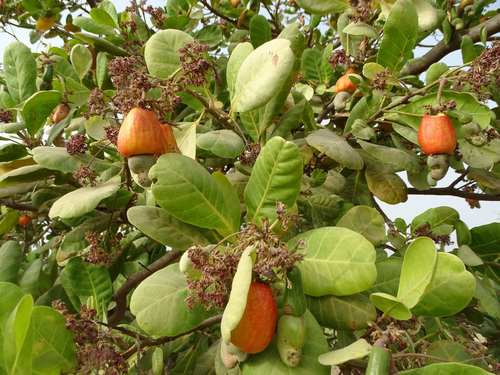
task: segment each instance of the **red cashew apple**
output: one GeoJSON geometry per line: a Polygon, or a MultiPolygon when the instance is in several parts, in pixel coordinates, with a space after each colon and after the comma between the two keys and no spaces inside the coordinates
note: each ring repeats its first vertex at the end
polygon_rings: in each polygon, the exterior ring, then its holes
{"type": "Polygon", "coordinates": [[[257,353],[265,350],[271,341],[274,335],[276,327],[278,314],[277,307],[271,288],[266,284],[259,282],[252,282],[248,294],[246,307],[242,318],[237,326],[231,333],[231,343],[244,352],[249,353],[257,353]]]}
{"type": "Polygon", "coordinates": [[[29,215],[23,214],[25,215],[21,215],[18,219],[18,224],[23,227],[26,227],[31,221],[31,217],[29,215]]]}
{"type": "Polygon", "coordinates": [[[344,75],[341,76],[337,81],[335,87],[335,93],[346,92],[352,93],[356,90],[357,86],[349,79],[349,74],[355,73],[353,68],[349,68],[344,75]]]}
{"type": "Polygon", "coordinates": [[[166,124],[161,124],[154,112],[140,108],[133,108],[126,116],[120,128],[118,136],[117,145],[118,150],[122,156],[127,157],[138,155],[160,155],[169,152],[177,152],[178,150],[173,131],[170,125],[166,124]]]}
{"type": "Polygon", "coordinates": [[[426,155],[443,154],[453,154],[456,148],[457,143],[455,130],[450,119],[447,115],[441,113],[437,115],[423,115],[418,132],[418,141],[422,150],[426,155]]]}

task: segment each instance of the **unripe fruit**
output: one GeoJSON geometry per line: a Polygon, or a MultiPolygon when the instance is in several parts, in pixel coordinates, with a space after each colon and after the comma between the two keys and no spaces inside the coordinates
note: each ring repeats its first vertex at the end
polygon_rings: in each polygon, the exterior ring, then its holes
{"type": "Polygon", "coordinates": [[[344,110],[346,107],[347,102],[351,96],[351,93],[350,93],[346,91],[343,91],[336,94],[333,101],[334,107],[336,112],[340,112],[344,110]]]}
{"type": "Polygon", "coordinates": [[[304,318],[303,316],[298,317],[290,315],[284,315],[279,319],[277,333],[277,346],[280,357],[284,364],[290,367],[297,367],[300,363],[302,356],[302,347],[304,346],[306,330],[304,318]]]}
{"type": "Polygon", "coordinates": [[[423,115],[418,132],[418,142],[423,152],[428,155],[439,154],[453,154],[455,150],[457,142],[456,137],[455,130],[448,116],[444,114],[440,114],[436,115],[423,115]]]}
{"type": "Polygon", "coordinates": [[[31,218],[31,217],[25,214],[23,215],[21,215],[18,219],[18,224],[23,227],[24,227],[28,226],[32,219],[31,218]]]}
{"type": "Polygon", "coordinates": [[[480,133],[476,135],[474,135],[471,137],[470,138],[470,142],[474,145],[480,147],[478,146],[483,146],[486,142],[487,144],[487,138],[484,134],[480,133]]]}
{"type": "Polygon", "coordinates": [[[68,105],[64,103],[60,103],[55,109],[52,115],[51,119],[54,124],[58,123],[63,120],[68,116],[70,109],[68,105]]]}
{"type": "Polygon", "coordinates": [[[55,25],[56,21],[57,20],[53,17],[41,17],[37,19],[35,27],[37,31],[44,32],[49,30],[55,25]]]}
{"type": "Polygon", "coordinates": [[[335,88],[335,92],[337,93],[345,91],[348,92],[352,93],[356,90],[357,86],[349,79],[349,74],[354,73],[354,69],[350,68],[349,68],[344,75],[339,78],[336,83],[335,88]]]}
{"type": "Polygon", "coordinates": [[[153,155],[135,155],[137,156],[132,156],[128,158],[128,165],[132,173],[139,173],[147,171],[156,163],[157,158],[153,155]]]}
{"type": "Polygon", "coordinates": [[[237,326],[231,333],[231,343],[244,352],[249,353],[257,353],[265,350],[271,341],[275,331],[277,320],[277,306],[271,288],[266,284],[259,282],[252,282],[247,297],[247,302],[243,316],[237,326]]]}
{"type": "Polygon", "coordinates": [[[240,4],[240,0],[230,0],[230,2],[231,6],[236,7],[238,7],[240,4]]]}
{"type": "Polygon", "coordinates": [[[117,146],[118,150],[122,156],[127,157],[138,155],[160,155],[169,152],[177,152],[178,150],[171,126],[167,124],[161,124],[154,112],[140,108],[133,108],[126,116],[120,129],[118,136],[117,146]]]}

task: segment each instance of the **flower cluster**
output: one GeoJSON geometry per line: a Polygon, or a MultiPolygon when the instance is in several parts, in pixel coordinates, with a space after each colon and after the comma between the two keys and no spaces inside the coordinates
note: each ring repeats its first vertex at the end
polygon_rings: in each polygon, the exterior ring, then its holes
{"type": "Polygon", "coordinates": [[[335,70],[338,64],[339,65],[346,65],[350,63],[350,60],[346,54],[345,50],[343,49],[340,49],[333,51],[332,55],[329,60],[329,62],[335,70]]]}
{"type": "Polygon", "coordinates": [[[80,185],[85,186],[89,185],[91,186],[95,186],[96,184],[96,179],[97,175],[96,174],[93,170],[86,166],[82,166],[76,170],[73,174],[73,177],[80,185]]]}
{"type": "Polygon", "coordinates": [[[484,50],[479,57],[476,58],[473,63],[470,70],[467,72],[466,77],[467,82],[471,85],[474,91],[480,95],[482,99],[486,99],[483,89],[491,84],[497,87],[500,87],[500,42],[496,40],[491,47],[484,50]]]}
{"type": "Polygon", "coordinates": [[[127,57],[119,57],[115,58],[109,62],[108,67],[111,80],[116,88],[116,92],[112,100],[115,107],[122,113],[128,113],[133,107],[140,107],[149,109],[153,107],[154,101],[147,98],[146,94],[154,85],[148,76],[146,67],[144,62],[139,56],[131,56],[127,57]]]}
{"type": "Polygon", "coordinates": [[[197,41],[189,42],[183,47],[178,50],[182,69],[184,75],[183,79],[185,84],[187,85],[202,86],[206,81],[206,74],[211,66],[206,58],[207,56],[208,46],[202,44],[197,41]]]}
{"type": "Polygon", "coordinates": [[[387,80],[390,76],[390,73],[388,69],[384,69],[384,70],[377,73],[376,73],[374,78],[372,82],[372,85],[374,89],[383,90],[386,88],[387,80]]]}
{"type": "Polygon", "coordinates": [[[120,127],[114,126],[109,126],[104,128],[106,139],[112,144],[116,145],[118,140],[119,128],[120,127]]]}
{"type": "Polygon", "coordinates": [[[96,232],[88,232],[84,235],[86,240],[89,244],[89,252],[85,256],[85,260],[90,263],[99,265],[108,266],[112,263],[116,256],[117,256],[122,252],[119,245],[120,235],[118,234],[113,237],[100,234],[96,232]]]}
{"type": "Polygon", "coordinates": [[[371,17],[372,17],[373,12],[371,4],[371,0],[351,0],[351,4],[353,8],[354,12],[353,16],[351,18],[353,21],[358,22],[369,22],[371,17]]]}
{"type": "MultiPolygon", "coordinates": [[[[249,223],[238,235],[234,243],[222,244],[210,247],[193,246],[188,251],[188,255],[196,275],[188,277],[188,292],[187,302],[190,307],[200,303],[208,309],[222,309],[226,304],[231,288],[231,284],[238,265],[239,260],[244,250],[250,246],[254,246],[256,253],[256,259],[253,269],[256,278],[269,283],[285,278],[287,271],[303,258],[301,254],[290,250],[287,246],[274,232],[268,222],[264,221],[261,227],[249,223]]],[[[284,229],[292,219],[286,212],[284,205],[279,204],[277,210],[279,222],[284,229]]]]}
{"type": "Polygon", "coordinates": [[[11,112],[7,110],[0,109],[0,123],[8,123],[12,121],[13,117],[11,112]]]}
{"type": "Polygon", "coordinates": [[[239,158],[241,163],[244,165],[250,165],[250,166],[254,164],[260,152],[261,148],[260,144],[256,143],[254,143],[247,145],[247,146],[239,158]]]}
{"type": "Polygon", "coordinates": [[[85,135],[81,134],[74,134],[76,135],[72,135],[70,139],[66,143],[66,148],[67,152],[71,155],[82,154],[86,152],[87,150],[86,138],[85,135]]]}
{"type": "Polygon", "coordinates": [[[108,108],[105,100],[103,91],[95,87],[91,92],[88,99],[87,103],[88,107],[88,111],[83,115],[87,118],[90,118],[92,116],[103,116],[106,112],[108,108]]]}
{"type": "Polygon", "coordinates": [[[445,101],[439,104],[432,106],[434,105],[424,105],[425,111],[426,109],[426,114],[430,114],[433,115],[439,113],[443,113],[456,108],[456,102],[453,100],[448,100],[450,101],[445,101]]]}
{"type": "Polygon", "coordinates": [[[76,373],[84,375],[89,375],[97,373],[104,375],[116,375],[127,374],[128,368],[127,363],[117,350],[116,344],[116,340],[107,329],[100,328],[96,321],[96,311],[82,304],[79,314],[73,314],[69,312],[65,304],[59,300],[55,300],[52,304],[53,308],[62,314],[66,321],[66,327],[73,333],[77,356],[77,366],[76,373]]]}
{"type": "Polygon", "coordinates": [[[416,237],[425,236],[430,238],[436,243],[442,245],[442,246],[451,244],[451,240],[449,235],[438,235],[432,232],[432,228],[429,224],[425,223],[426,224],[423,224],[419,227],[415,229],[414,233],[416,237]]]}

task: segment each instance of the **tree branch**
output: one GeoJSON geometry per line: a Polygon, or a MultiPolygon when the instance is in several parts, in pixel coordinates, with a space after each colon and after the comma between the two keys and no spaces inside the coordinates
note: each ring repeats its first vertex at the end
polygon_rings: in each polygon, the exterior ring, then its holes
{"type": "Polygon", "coordinates": [[[470,36],[474,43],[481,39],[480,38],[481,28],[485,28],[488,36],[492,35],[500,31],[500,14],[495,16],[480,24],[461,33],[455,32],[449,44],[447,44],[443,41],[440,42],[424,55],[420,58],[416,59],[407,65],[401,72],[401,76],[410,75],[415,75],[423,72],[432,64],[440,60],[451,52],[460,48],[461,41],[462,37],[466,35],[470,36]]]}
{"type": "MultiPolygon", "coordinates": [[[[156,339],[143,339],[137,344],[131,347],[121,355],[126,359],[130,358],[130,357],[141,348],[152,346],[156,346],[161,345],[174,340],[181,337],[188,335],[197,331],[202,330],[220,322],[222,318],[222,315],[219,315],[212,317],[205,320],[197,326],[183,333],[173,336],[166,336],[160,337],[156,339]]],[[[137,337],[134,332],[132,337],[137,337]]],[[[126,334],[128,333],[121,331],[126,334]]]]}
{"type": "Polygon", "coordinates": [[[115,326],[121,321],[125,314],[127,306],[127,297],[128,293],[145,279],[153,273],[163,268],[172,263],[180,257],[182,253],[179,251],[171,251],[166,254],[154,262],[146,269],[130,276],[118,290],[113,298],[116,303],[116,307],[113,314],[109,317],[108,322],[110,326],[115,326]]]}
{"type": "Polygon", "coordinates": [[[35,207],[31,205],[16,202],[3,199],[0,199],[0,205],[1,205],[18,210],[25,211],[27,211],[38,212],[38,208],[35,207]]]}
{"type": "Polygon", "coordinates": [[[463,191],[452,187],[444,187],[442,188],[433,188],[426,190],[418,190],[414,188],[408,188],[407,191],[408,194],[417,195],[443,195],[454,196],[469,199],[484,201],[500,201],[500,195],[496,195],[477,193],[463,191]]]}
{"type": "Polygon", "coordinates": [[[237,20],[232,19],[226,16],[220,12],[216,9],[211,6],[206,0],[200,0],[200,1],[210,12],[219,17],[227,21],[236,25],[237,24],[237,20]]]}

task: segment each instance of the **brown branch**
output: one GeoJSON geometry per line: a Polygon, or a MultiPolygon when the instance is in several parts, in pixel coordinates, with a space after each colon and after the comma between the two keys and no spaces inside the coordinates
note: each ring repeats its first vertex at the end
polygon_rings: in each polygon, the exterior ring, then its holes
{"type": "Polygon", "coordinates": [[[200,1],[210,12],[219,17],[227,21],[236,25],[237,24],[237,20],[232,19],[226,16],[220,12],[216,9],[211,6],[206,0],[200,0],[200,1]]]}
{"type": "Polygon", "coordinates": [[[448,54],[460,48],[461,40],[463,36],[468,35],[475,42],[480,40],[481,29],[484,27],[488,36],[490,36],[500,31],[500,14],[499,14],[472,28],[466,30],[462,33],[455,32],[449,44],[445,44],[444,40],[440,42],[424,55],[408,64],[401,72],[401,76],[419,74],[426,70],[430,65],[440,60],[448,54]]]}
{"type": "Polygon", "coordinates": [[[0,200],[0,205],[1,205],[18,210],[23,211],[28,211],[37,212],[38,208],[28,204],[19,203],[11,200],[1,199],[0,200]]]}
{"type": "Polygon", "coordinates": [[[248,141],[244,133],[236,121],[235,121],[228,115],[224,112],[212,106],[206,98],[194,91],[189,89],[186,89],[187,92],[198,100],[205,107],[206,111],[214,117],[221,123],[223,124],[225,128],[232,129],[236,131],[242,138],[245,144],[248,145],[248,141]]]}
{"type": "MultiPolygon", "coordinates": [[[[205,320],[197,326],[183,333],[173,336],[166,336],[160,337],[156,339],[148,339],[142,340],[137,344],[131,347],[126,351],[122,355],[123,358],[127,359],[131,356],[141,348],[161,345],[174,340],[181,337],[188,335],[197,331],[202,330],[220,322],[222,318],[222,315],[219,315],[212,317],[205,320]]],[[[136,337],[135,332],[133,337],[136,337]]]]}
{"type": "Polygon", "coordinates": [[[470,192],[464,191],[450,187],[444,187],[442,188],[433,188],[426,190],[418,190],[414,188],[408,188],[407,190],[408,194],[417,195],[435,195],[454,196],[463,198],[476,200],[483,201],[500,201],[500,195],[496,195],[477,193],[470,192]]]}
{"type": "Polygon", "coordinates": [[[125,314],[127,307],[127,297],[128,293],[145,279],[153,273],[163,268],[172,263],[180,257],[182,253],[174,250],[169,252],[154,262],[146,269],[136,273],[129,277],[116,293],[113,298],[116,303],[115,309],[112,315],[109,317],[108,322],[110,326],[115,326],[121,321],[125,314]]]}

